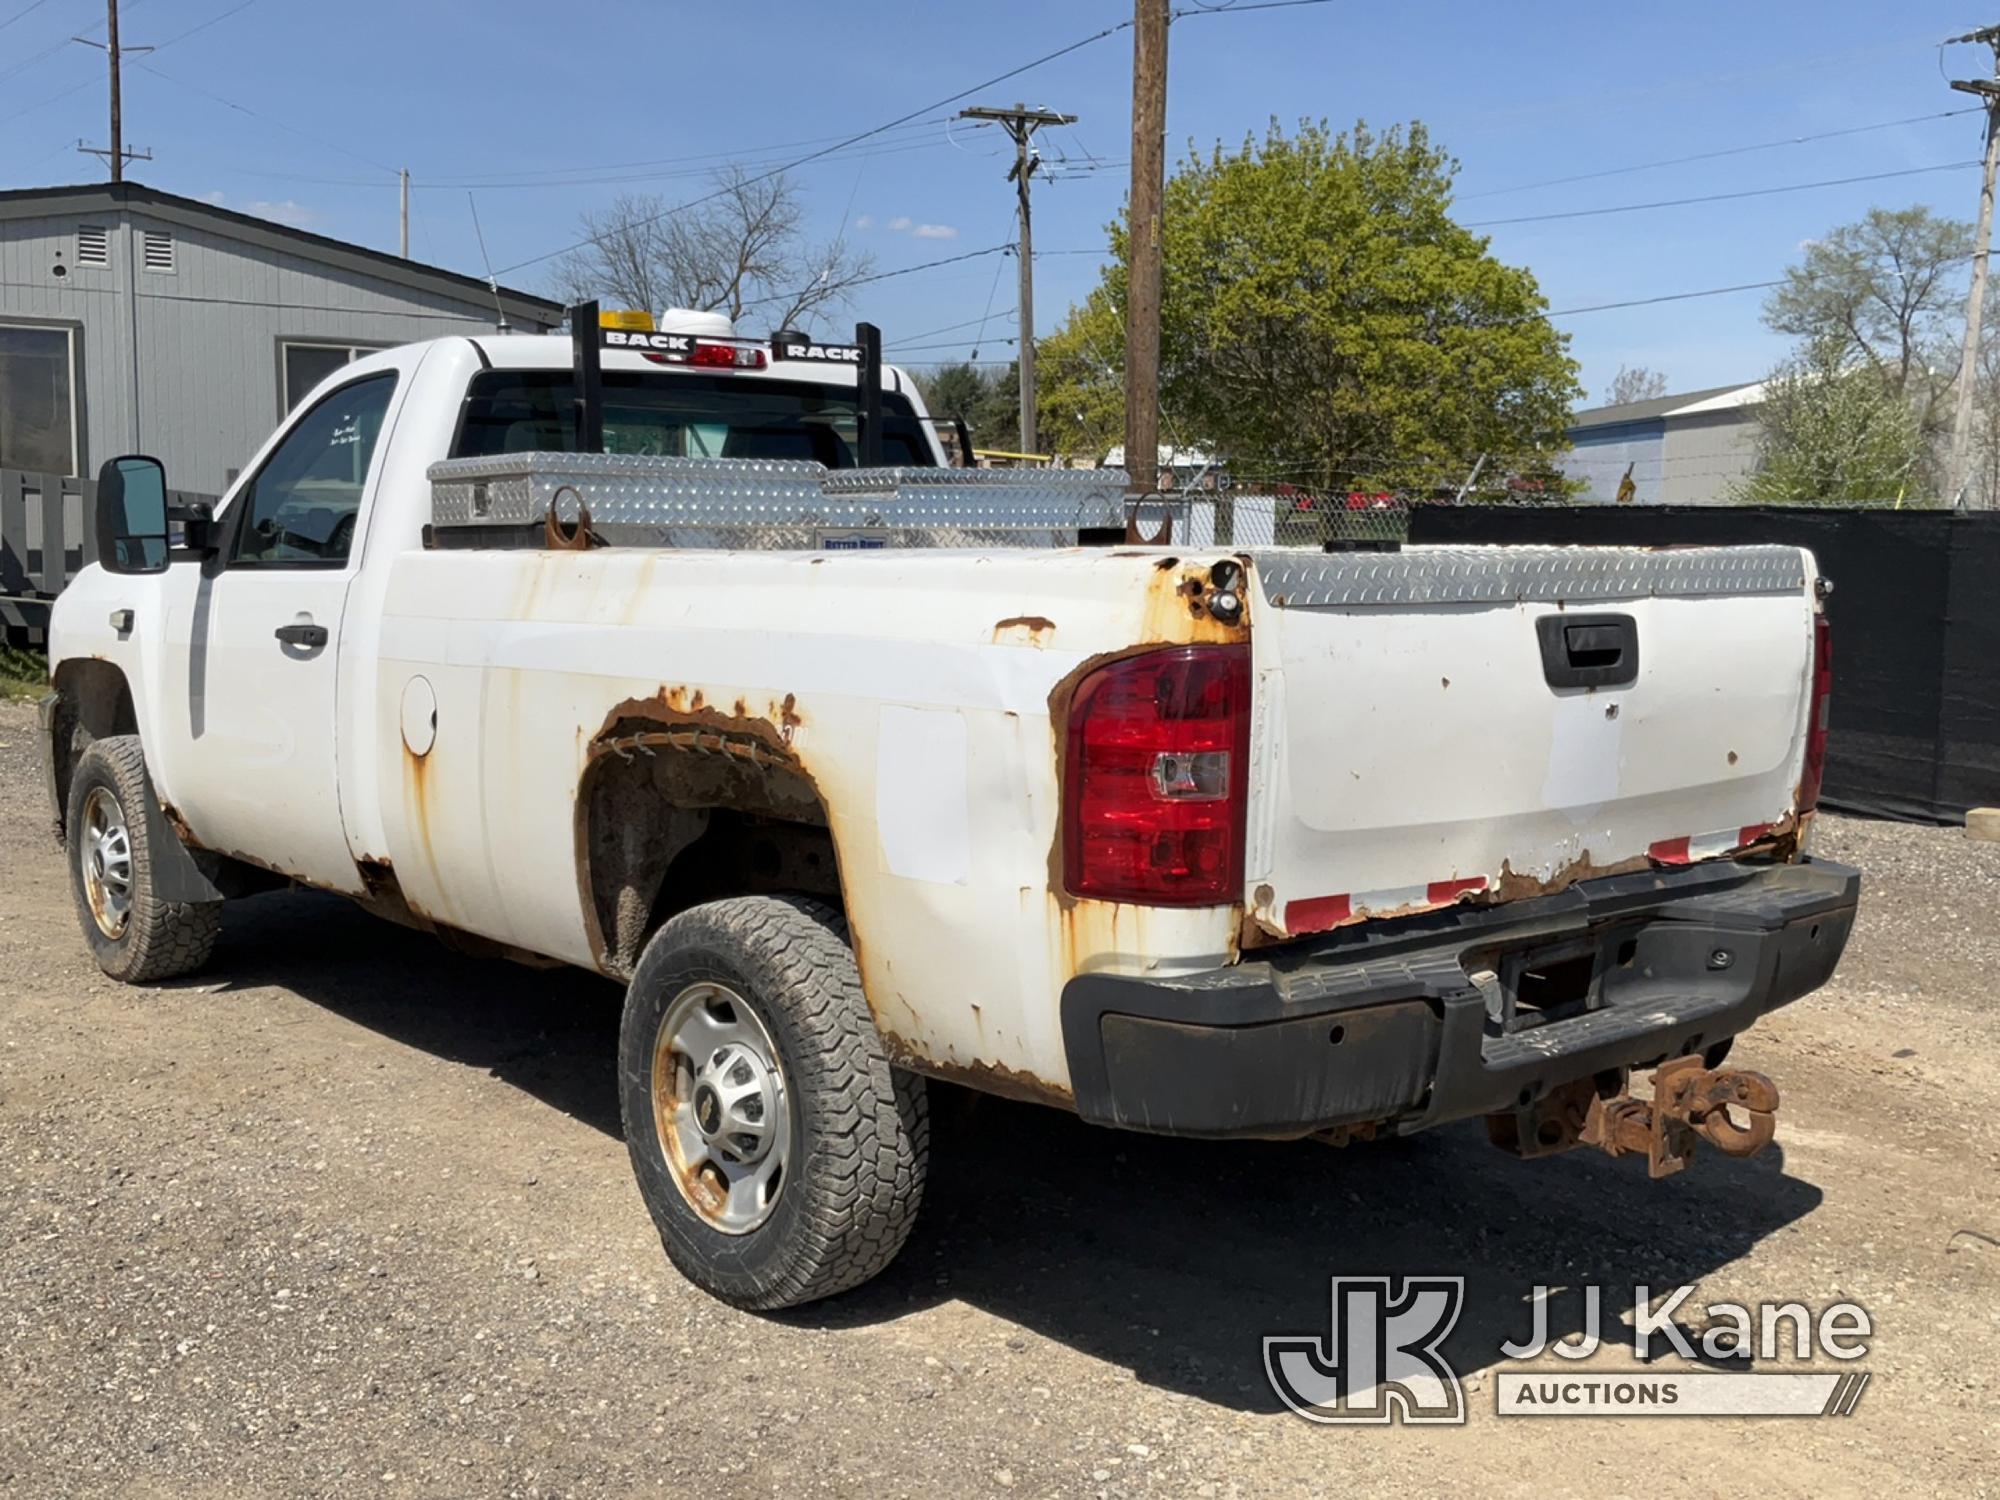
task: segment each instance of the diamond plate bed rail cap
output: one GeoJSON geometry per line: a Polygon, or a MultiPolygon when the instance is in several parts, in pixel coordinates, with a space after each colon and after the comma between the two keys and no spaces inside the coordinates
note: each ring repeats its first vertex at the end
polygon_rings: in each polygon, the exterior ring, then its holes
{"type": "Polygon", "coordinates": [[[1103,493],[1123,498],[1128,480],[1123,470],[1016,469],[1012,470],[896,466],[825,471],[822,486],[829,495],[854,492],[892,492],[904,488],[976,491],[994,496],[1000,503],[1015,495],[1092,497],[1103,493]]]}
{"type": "MultiPolygon", "coordinates": [[[[933,536],[1021,536],[1025,546],[1052,546],[1056,532],[1067,532],[1072,547],[1080,530],[1123,530],[1128,514],[1125,470],[979,470],[975,468],[828,468],[806,460],[516,452],[446,460],[430,465],[430,520],[440,535],[505,526],[537,528],[552,511],[568,520],[587,510],[597,536],[702,536],[727,527],[732,546],[789,546],[799,528],[865,528],[871,546],[939,546],[933,536]]],[[[1156,509],[1186,517],[1184,501],[1146,501],[1146,515],[1157,526],[1156,509]]]]}
{"type": "Polygon", "coordinates": [[[426,475],[433,484],[475,480],[545,478],[627,481],[692,481],[718,484],[788,482],[819,485],[830,471],[814,461],[728,458],[691,458],[678,456],[540,451],[524,451],[442,460],[430,465],[426,475]]]}
{"type": "Polygon", "coordinates": [[[1471,603],[1558,602],[1644,597],[1784,593],[1801,591],[1805,583],[1805,563],[1801,548],[1760,545],[1656,550],[1603,547],[1416,548],[1394,553],[1338,553],[1274,550],[1252,552],[1251,558],[1267,604],[1290,608],[1471,603]]]}
{"type": "MultiPolygon", "coordinates": [[[[430,466],[432,525],[450,531],[499,525],[536,526],[555,508],[569,518],[588,508],[594,529],[604,537],[626,528],[649,528],[661,536],[700,534],[703,527],[768,528],[774,546],[798,526],[864,528],[890,533],[1001,535],[1070,531],[1123,528],[1126,523],[1125,473],[1118,470],[979,470],[913,467],[831,470],[814,461],[702,458],[528,451],[440,461],[430,466]]],[[[1178,517],[1186,506],[1165,501],[1178,517]]]]}

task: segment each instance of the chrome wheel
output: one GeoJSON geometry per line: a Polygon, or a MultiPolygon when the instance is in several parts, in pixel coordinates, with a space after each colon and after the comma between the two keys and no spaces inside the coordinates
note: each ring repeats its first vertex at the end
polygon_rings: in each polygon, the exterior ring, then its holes
{"type": "Polygon", "coordinates": [[[653,1049],[652,1090],[656,1128],[676,1185],[687,1202],[707,1223],[726,1234],[741,1235],[758,1228],[772,1212],[782,1187],[790,1147],[790,1119],[784,1075],[768,1030],[742,997],[726,986],[705,981],[685,988],[664,1011],[653,1049]]]}
{"type": "Polygon", "coordinates": [[[109,788],[99,786],[91,788],[84,804],[78,851],[86,900],[96,924],[105,937],[115,941],[123,936],[131,917],[134,892],[134,874],[131,841],[124,810],[109,788]]]}

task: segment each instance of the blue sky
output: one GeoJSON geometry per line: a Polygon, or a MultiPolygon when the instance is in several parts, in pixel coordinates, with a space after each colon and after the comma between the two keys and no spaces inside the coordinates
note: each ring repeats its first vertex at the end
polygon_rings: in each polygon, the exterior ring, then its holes
{"type": "MultiPolygon", "coordinates": [[[[1013,4],[592,0],[560,7],[507,0],[125,0],[124,42],[169,44],[127,67],[126,137],[156,157],[131,169],[140,181],[389,250],[396,238],[396,166],[414,173],[413,255],[462,271],[480,271],[467,184],[503,281],[542,291],[547,263],[522,265],[577,238],[577,215],[622,191],[691,196],[712,163],[729,158],[771,164],[911,111],[1131,16],[1126,0],[1020,0],[1013,4]]],[[[1983,51],[1936,43],[1993,17],[1929,0],[1621,7],[1587,4],[1333,3],[1183,19],[1172,28],[1169,155],[1306,116],[1381,126],[1421,118],[1461,162],[1459,217],[1470,223],[1974,162],[1981,148],[1978,118],[1964,114],[1701,162],[1518,191],[1522,184],[1960,109],[1944,78],[1981,72],[1983,51]]],[[[1494,253],[1533,270],[1556,310],[1775,278],[1813,236],[1880,203],[1972,216],[1977,167],[1716,203],[1491,227],[1494,253]]],[[[884,271],[1006,243],[1014,236],[1006,144],[994,131],[946,127],[935,110],[872,143],[802,167],[795,175],[817,232],[846,228],[884,271]]],[[[1129,143],[1129,29],[966,100],[1047,105],[1082,118],[1041,138],[1052,176],[1037,190],[1037,250],[1079,252],[1038,259],[1036,300],[1044,333],[1093,282],[1105,224],[1122,203],[1129,143]]],[[[103,170],[73,145],[104,136],[103,54],[64,38],[103,34],[99,0],[0,0],[0,73],[0,187],[92,180],[103,170]]],[[[1560,318],[1594,402],[1622,362],[1661,369],[1677,390],[1759,377],[1786,347],[1759,324],[1760,292],[1560,318]]],[[[966,354],[985,314],[984,357],[1012,352],[1013,261],[991,255],[875,283],[843,314],[877,321],[891,345],[967,343],[899,354],[908,362],[966,354]]]]}

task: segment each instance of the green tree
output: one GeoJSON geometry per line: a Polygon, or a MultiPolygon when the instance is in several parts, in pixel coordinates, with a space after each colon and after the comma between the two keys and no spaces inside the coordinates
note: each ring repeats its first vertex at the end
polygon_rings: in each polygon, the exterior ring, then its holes
{"type": "Polygon", "coordinates": [[[961,362],[910,371],[932,416],[945,419],[962,418],[970,422],[974,412],[985,398],[987,382],[979,369],[969,363],[961,362]]]}
{"type": "Polygon", "coordinates": [[[932,417],[943,419],[963,418],[970,429],[976,448],[1012,451],[1018,446],[1018,365],[1012,364],[999,368],[986,368],[963,362],[911,371],[932,417]]]}
{"type": "Polygon", "coordinates": [[[1839,329],[1809,340],[1799,354],[1775,371],[1765,384],[1757,471],[1735,488],[1732,498],[1751,503],[1810,504],[1898,501],[1927,498],[1926,442],[1909,398],[1879,368],[1854,357],[1849,337],[1839,329]]]}
{"type": "MultiPolygon", "coordinates": [[[[1246,479],[1283,478],[1322,488],[1377,487],[1424,493],[1457,483],[1473,455],[1488,451],[1506,466],[1536,467],[1561,448],[1569,409],[1581,392],[1564,337],[1551,326],[1535,278],[1490,256],[1487,241],[1456,224],[1449,215],[1454,163],[1417,123],[1376,135],[1363,124],[1342,135],[1307,121],[1290,137],[1274,121],[1263,140],[1185,160],[1167,183],[1163,214],[1162,433],[1167,444],[1219,448],[1246,479]]],[[[1112,256],[1100,283],[1039,348],[1039,416],[1052,442],[1097,453],[1122,437],[1121,353],[1129,235],[1120,221],[1109,226],[1112,256]]]]}
{"type": "Polygon", "coordinates": [[[1867,364],[1879,382],[1909,399],[1924,431],[1933,431],[1946,412],[1945,397],[1955,377],[1964,298],[1963,277],[1972,249],[1972,226],[1916,206],[1904,210],[1871,209],[1859,222],[1839,227],[1807,246],[1802,263],[1791,267],[1766,304],[1764,318],[1770,328],[1811,342],[1829,340],[1848,361],[1867,364]]]}
{"type": "Polygon", "coordinates": [[[1006,365],[991,367],[986,372],[985,396],[968,419],[978,448],[1003,451],[1018,451],[1020,447],[1019,396],[1020,383],[1018,363],[1011,362],[1006,365]]]}

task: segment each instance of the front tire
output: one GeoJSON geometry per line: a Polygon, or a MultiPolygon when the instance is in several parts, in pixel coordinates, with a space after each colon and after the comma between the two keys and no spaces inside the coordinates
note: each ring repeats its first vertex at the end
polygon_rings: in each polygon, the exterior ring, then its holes
{"type": "Polygon", "coordinates": [[[157,892],[149,833],[153,796],[138,737],[126,735],[97,739],[83,752],[70,783],[66,825],[71,884],[84,937],[103,973],[128,984],[144,984],[192,973],[205,965],[220,932],[222,902],[169,902],[157,892]]]}
{"type": "Polygon", "coordinates": [[[756,896],[716,901],[675,916],[648,940],[628,989],[620,1038],[620,1095],[625,1134],[640,1189],[670,1259],[686,1278],[721,1300],[752,1311],[807,1304],[857,1286],[888,1266],[908,1236],[921,1198],[928,1146],[928,1115],[923,1079],[892,1068],[866,1003],[843,921],[831,908],[806,898],[756,896]]]}

